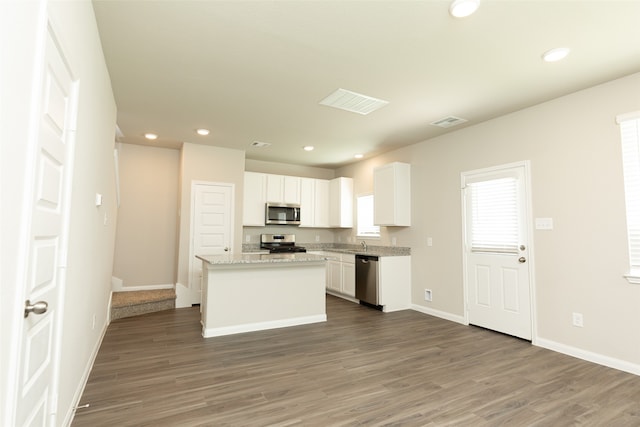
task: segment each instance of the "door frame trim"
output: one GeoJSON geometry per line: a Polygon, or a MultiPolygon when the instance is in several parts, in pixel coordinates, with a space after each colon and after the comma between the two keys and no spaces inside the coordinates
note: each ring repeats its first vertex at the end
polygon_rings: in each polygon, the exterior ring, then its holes
{"type": "Polygon", "coordinates": [[[521,167],[525,170],[523,176],[525,186],[524,190],[525,196],[524,204],[526,220],[524,226],[528,236],[528,257],[527,261],[529,265],[528,272],[530,298],[531,332],[531,343],[536,346],[537,340],[537,315],[535,271],[535,256],[533,232],[532,190],[531,183],[531,160],[521,161],[461,172],[460,175],[460,195],[461,199],[462,227],[461,245],[462,251],[464,314],[463,316],[465,325],[469,325],[469,293],[468,288],[469,284],[467,268],[468,268],[468,256],[466,246],[466,227],[467,225],[466,216],[465,180],[469,175],[496,173],[506,170],[521,167]]]}

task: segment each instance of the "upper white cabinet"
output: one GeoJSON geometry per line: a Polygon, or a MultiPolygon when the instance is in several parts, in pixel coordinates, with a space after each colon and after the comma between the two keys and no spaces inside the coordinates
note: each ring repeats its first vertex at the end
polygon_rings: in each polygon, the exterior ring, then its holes
{"type": "Polygon", "coordinates": [[[248,172],[244,172],[244,179],[243,208],[243,226],[265,226],[265,221],[266,186],[266,174],[262,173],[248,172]]]}
{"type": "Polygon", "coordinates": [[[411,226],[411,198],[410,175],[410,164],[395,162],[374,169],[374,224],[384,226],[411,226]]]}
{"type": "Polygon", "coordinates": [[[353,226],[353,178],[341,177],[330,180],[329,198],[330,196],[329,207],[329,227],[349,228],[353,226]]]}
{"type": "Polygon", "coordinates": [[[300,204],[300,187],[301,179],[300,177],[266,174],[266,201],[272,203],[300,204]]]}
{"type": "Polygon", "coordinates": [[[300,227],[329,227],[329,181],[327,180],[308,178],[300,178],[300,192],[301,220],[300,227]]]}

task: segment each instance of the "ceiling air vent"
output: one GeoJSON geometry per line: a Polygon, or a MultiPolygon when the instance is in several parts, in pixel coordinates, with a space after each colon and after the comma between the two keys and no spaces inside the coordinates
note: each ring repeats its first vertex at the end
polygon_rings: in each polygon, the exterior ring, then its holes
{"type": "Polygon", "coordinates": [[[339,88],[320,102],[321,105],[332,107],[364,115],[366,115],[388,104],[388,101],[382,100],[343,89],[339,88]]]}
{"type": "Polygon", "coordinates": [[[454,116],[448,116],[446,117],[441,119],[430,123],[432,125],[444,128],[448,128],[467,122],[467,120],[454,116]]]}
{"type": "Polygon", "coordinates": [[[251,147],[258,148],[262,148],[267,147],[271,145],[271,143],[263,142],[259,141],[255,141],[251,143],[251,147]]]}

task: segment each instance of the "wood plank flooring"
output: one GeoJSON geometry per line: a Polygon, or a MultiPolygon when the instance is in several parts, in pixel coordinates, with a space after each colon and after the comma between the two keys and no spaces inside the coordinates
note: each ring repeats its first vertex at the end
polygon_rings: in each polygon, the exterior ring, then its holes
{"type": "Polygon", "coordinates": [[[205,339],[200,336],[199,308],[177,309],[117,320],[109,326],[81,401],[90,407],[78,409],[72,426],[382,426],[640,426],[640,377],[532,346],[528,342],[475,327],[468,327],[412,311],[383,313],[330,296],[326,297],[328,322],[274,330],[205,339]]]}

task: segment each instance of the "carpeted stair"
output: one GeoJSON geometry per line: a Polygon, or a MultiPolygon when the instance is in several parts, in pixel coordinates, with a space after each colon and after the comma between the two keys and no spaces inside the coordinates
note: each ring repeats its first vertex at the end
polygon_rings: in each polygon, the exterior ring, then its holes
{"type": "Polygon", "coordinates": [[[161,290],[137,291],[113,292],[111,306],[111,321],[122,318],[128,317],[175,308],[175,304],[176,294],[174,289],[159,289],[161,290]]]}

